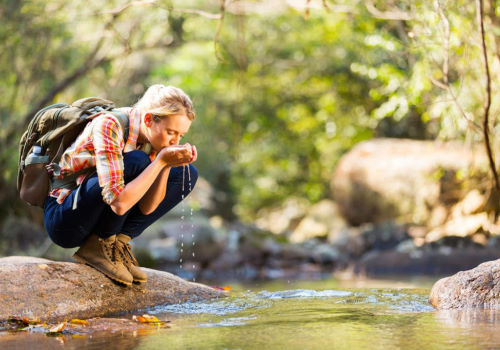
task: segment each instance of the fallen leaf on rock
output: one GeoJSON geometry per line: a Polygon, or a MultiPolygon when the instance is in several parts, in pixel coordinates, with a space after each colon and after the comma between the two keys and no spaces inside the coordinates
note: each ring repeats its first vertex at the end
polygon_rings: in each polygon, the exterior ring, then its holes
{"type": "Polygon", "coordinates": [[[44,270],[49,266],[46,264],[38,264],[37,267],[43,270],[44,270]]]}
{"type": "Polygon", "coordinates": [[[136,321],[137,322],[143,323],[147,323],[147,320],[141,316],[139,316],[133,315],[132,320],[136,321]]]}
{"type": "Polygon", "coordinates": [[[157,318],[157,317],[145,314],[141,316],[137,316],[135,315],[131,318],[135,321],[141,323],[146,323],[158,325],[162,325],[171,321],[162,321],[157,318]]]}
{"type": "Polygon", "coordinates": [[[218,286],[210,286],[213,288],[217,290],[226,291],[228,292],[231,291],[231,287],[229,286],[220,287],[218,286]]]}
{"type": "Polygon", "coordinates": [[[72,319],[70,322],[70,323],[75,324],[84,325],[88,325],[88,322],[86,320],[76,319],[72,319]]]}
{"type": "Polygon", "coordinates": [[[148,323],[149,322],[160,322],[157,318],[157,317],[145,314],[142,317],[146,319],[148,323]]]}
{"type": "Polygon", "coordinates": [[[52,333],[52,334],[56,333],[60,333],[66,326],[66,322],[61,322],[63,323],[60,323],[55,326],[54,326],[48,330],[48,333],[52,333]]]}
{"type": "Polygon", "coordinates": [[[12,322],[17,323],[24,326],[39,324],[40,323],[40,319],[38,318],[34,319],[30,319],[26,317],[12,316],[10,316],[7,320],[8,322],[12,322]]]}

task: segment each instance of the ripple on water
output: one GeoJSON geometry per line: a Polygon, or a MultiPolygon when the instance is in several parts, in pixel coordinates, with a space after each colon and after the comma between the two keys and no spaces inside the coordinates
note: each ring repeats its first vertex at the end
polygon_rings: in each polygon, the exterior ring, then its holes
{"type": "Polygon", "coordinates": [[[435,310],[429,303],[427,295],[423,295],[405,292],[378,292],[373,290],[367,293],[361,292],[355,293],[351,296],[337,302],[339,303],[354,304],[367,304],[384,306],[393,311],[406,313],[417,312],[430,312],[435,310]]]}
{"type": "Polygon", "coordinates": [[[248,320],[254,320],[258,318],[255,316],[250,316],[248,317],[242,317],[226,318],[219,322],[215,323],[206,323],[196,325],[199,327],[224,327],[239,326],[246,325],[248,320]]]}
{"type": "MultiPolygon", "coordinates": [[[[429,312],[434,310],[427,300],[427,296],[425,295],[396,291],[392,292],[378,291],[355,292],[351,291],[333,290],[323,290],[295,289],[291,290],[277,291],[271,292],[264,290],[256,293],[248,292],[241,296],[233,297],[224,300],[189,302],[178,304],[157,306],[151,310],[152,314],[172,313],[179,314],[210,314],[221,316],[237,313],[251,308],[256,309],[272,307],[274,302],[281,300],[296,299],[310,299],[314,298],[329,299],[333,302],[339,304],[354,304],[375,305],[384,307],[387,311],[394,312],[410,313],[417,312],[429,312]]],[[[233,322],[233,319],[227,319],[216,324],[220,326],[233,322]]]]}
{"type": "Polygon", "coordinates": [[[307,298],[330,297],[344,297],[352,295],[354,293],[347,291],[329,290],[315,291],[317,290],[296,289],[294,290],[290,290],[271,292],[266,291],[262,291],[256,294],[257,298],[266,299],[277,299],[300,298],[307,298]]]}
{"type": "Polygon", "coordinates": [[[249,308],[264,307],[264,305],[260,305],[250,300],[246,300],[239,298],[232,298],[231,300],[217,301],[210,301],[188,302],[180,304],[164,305],[158,306],[151,310],[152,314],[170,313],[183,314],[212,314],[221,316],[238,312],[249,308]]]}

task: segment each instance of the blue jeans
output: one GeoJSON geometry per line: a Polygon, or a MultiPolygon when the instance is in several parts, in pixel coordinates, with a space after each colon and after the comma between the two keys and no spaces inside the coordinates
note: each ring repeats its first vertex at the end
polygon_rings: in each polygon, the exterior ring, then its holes
{"type": "MultiPolygon", "coordinates": [[[[197,170],[190,164],[190,170],[191,186],[189,186],[188,171],[185,171],[185,182],[183,187],[183,167],[172,167],[168,179],[166,196],[154,212],[148,215],[143,215],[136,203],[128,212],[121,216],[114,213],[109,205],[103,201],[101,193],[102,189],[98,182],[97,173],[90,177],[80,185],[76,210],[72,209],[76,189],[60,204],[56,203],[56,198],[50,196],[45,200],[44,209],[44,223],[49,236],[53,242],[62,247],[69,248],[80,246],[88,235],[95,234],[102,238],[106,238],[115,234],[122,233],[134,238],[138,236],[149,226],[182,201],[189,193],[193,189],[197,179],[197,170]]],[[[150,163],[150,159],[144,152],[137,150],[124,154],[124,182],[128,183],[138,176],[150,163]]]]}

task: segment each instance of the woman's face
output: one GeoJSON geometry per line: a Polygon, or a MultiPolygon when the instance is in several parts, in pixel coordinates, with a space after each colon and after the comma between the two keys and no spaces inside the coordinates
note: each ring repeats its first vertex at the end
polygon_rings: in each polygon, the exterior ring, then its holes
{"type": "Polygon", "coordinates": [[[145,129],[145,135],[154,150],[158,151],[167,146],[178,145],[183,136],[188,132],[192,121],[184,114],[179,114],[162,117],[161,121],[154,121],[152,114],[146,114],[144,119],[145,129]]]}

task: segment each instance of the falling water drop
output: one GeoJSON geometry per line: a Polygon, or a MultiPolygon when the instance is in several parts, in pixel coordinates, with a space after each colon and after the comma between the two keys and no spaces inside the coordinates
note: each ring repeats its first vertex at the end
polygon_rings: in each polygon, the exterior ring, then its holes
{"type": "MultiPolygon", "coordinates": [[[[191,206],[190,211],[191,235],[192,247],[193,250],[192,255],[194,261],[195,259],[195,239],[194,232],[193,213],[193,209],[191,206]]],[[[188,164],[187,168],[188,172],[188,186],[189,194],[192,190],[192,186],[190,172],[190,168],[188,164]]],[[[195,274],[193,274],[193,283],[195,280],[195,274]]],[[[195,270],[195,266],[193,263],[193,271],[195,270]]]]}
{"type": "Polygon", "coordinates": [[[185,185],[184,187],[185,179],[185,167],[183,167],[182,177],[181,202],[182,202],[181,207],[182,214],[181,215],[181,221],[180,226],[181,236],[180,241],[181,239],[181,244],[179,256],[180,269],[182,270],[183,268],[183,263],[182,265],[183,260],[182,258],[183,254],[184,240],[184,221],[185,215],[184,217],[185,207],[184,198],[185,196],[184,191],[185,185]]]}

